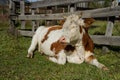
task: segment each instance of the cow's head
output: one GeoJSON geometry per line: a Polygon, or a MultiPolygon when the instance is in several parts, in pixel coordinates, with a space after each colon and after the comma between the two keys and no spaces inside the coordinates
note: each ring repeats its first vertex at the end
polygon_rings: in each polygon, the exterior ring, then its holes
{"type": "Polygon", "coordinates": [[[60,39],[61,42],[64,43],[72,43],[77,41],[80,35],[79,34],[79,25],[74,22],[71,22],[69,26],[70,27],[63,27],[63,33],[61,38],[60,39]]]}
{"type": "Polygon", "coordinates": [[[63,25],[63,34],[61,38],[60,37],[60,42],[63,43],[69,43],[73,45],[75,44],[80,40],[81,40],[83,35],[90,26],[94,21],[94,19],[93,18],[89,18],[83,19],[81,18],[77,15],[71,15],[69,16],[68,16],[64,24],[63,25]]]}

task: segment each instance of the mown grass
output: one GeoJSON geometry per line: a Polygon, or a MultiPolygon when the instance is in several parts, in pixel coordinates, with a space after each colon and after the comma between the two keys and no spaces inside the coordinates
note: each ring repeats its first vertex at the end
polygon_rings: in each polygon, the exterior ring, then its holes
{"type": "MultiPolygon", "coordinates": [[[[106,65],[109,69],[109,71],[103,71],[99,69],[94,66],[84,63],[79,65],[77,64],[72,64],[68,63],[64,65],[59,65],[54,63],[47,60],[46,56],[41,55],[36,51],[33,59],[30,59],[26,58],[27,52],[27,48],[28,50],[31,40],[31,38],[27,37],[23,37],[21,36],[17,37],[13,36],[8,33],[7,34],[8,24],[6,24],[0,23],[0,80],[120,80],[120,50],[119,46],[116,50],[116,47],[112,48],[112,46],[110,52],[105,54],[102,53],[101,47],[95,47],[95,49],[94,51],[96,56],[100,62],[106,65]]],[[[93,29],[94,31],[92,32],[92,28],[91,30],[92,34],[96,29],[96,32],[100,31],[97,26],[95,30],[95,28],[93,29]]]]}

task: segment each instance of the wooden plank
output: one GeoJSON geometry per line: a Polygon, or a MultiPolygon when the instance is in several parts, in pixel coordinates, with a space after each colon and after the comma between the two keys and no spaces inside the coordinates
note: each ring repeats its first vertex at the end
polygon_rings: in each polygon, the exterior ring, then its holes
{"type": "Polygon", "coordinates": [[[9,0],[9,9],[12,9],[12,0],[9,0]]]}
{"type": "MultiPolygon", "coordinates": [[[[18,16],[14,17],[16,16],[12,17],[13,20],[42,20],[40,19],[45,20],[58,20],[63,19],[63,16],[67,16],[73,13],[61,13],[59,14],[48,14],[34,15],[28,15],[22,16],[24,15],[20,15],[17,17],[18,16]]],[[[120,14],[120,12],[118,11],[111,11],[113,12],[99,13],[95,14],[97,13],[93,14],[95,13],[86,13],[88,12],[84,13],[84,11],[82,17],[85,18],[93,17],[94,18],[104,17],[115,16],[119,16],[120,14]]],[[[80,11],[79,14],[81,13],[80,11]]]]}
{"type": "Polygon", "coordinates": [[[91,35],[91,39],[92,38],[94,43],[97,44],[103,45],[107,45],[120,46],[120,36],[115,36],[107,37],[103,35],[91,35]]]}
{"type": "Polygon", "coordinates": [[[40,1],[34,2],[32,3],[31,8],[45,7],[50,6],[62,5],[66,4],[70,4],[82,2],[86,2],[99,1],[105,1],[103,0],[42,0],[44,1],[40,1]]]}
{"type": "Polygon", "coordinates": [[[10,6],[11,10],[10,8],[10,14],[15,14],[15,4],[12,0],[11,3],[11,8],[10,6]]]}
{"type": "Polygon", "coordinates": [[[10,23],[9,28],[9,32],[13,35],[15,35],[15,21],[10,19],[9,20],[9,25],[10,23]]]}
{"type": "MultiPolygon", "coordinates": [[[[112,36],[113,26],[114,28],[114,22],[115,16],[110,17],[107,19],[109,19],[107,25],[106,29],[105,36],[108,37],[112,36]]],[[[103,46],[102,50],[103,50],[104,53],[106,53],[110,51],[108,48],[109,47],[103,46]]]]}
{"type": "Polygon", "coordinates": [[[32,32],[35,32],[35,27],[36,25],[34,19],[32,22],[32,32]]]}
{"type": "Polygon", "coordinates": [[[63,13],[51,14],[47,14],[33,15],[28,15],[22,16],[24,15],[20,15],[17,17],[13,16],[12,19],[15,20],[17,19],[22,20],[41,20],[39,19],[48,20],[56,20],[63,19],[63,16],[67,16],[74,13],[75,14],[80,14],[82,12],[83,13],[82,17],[85,18],[92,17],[96,18],[97,17],[104,17],[115,16],[119,16],[120,14],[120,6],[112,8],[109,8],[111,7],[98,9],[93,10],[79,11],[78,11],[71,13],[72,12],[67,13],[63,13]]]}
{"type": "Polygon", "coordinates": [[[18,30],[19,34],[23,36],[27,36],[32,37],[34,33],[35,32],[30,31],[20,30],[18,30]]]}
{"type": "Polygon", "coordinates": [[[119,16],[120,15],[120,11],[108,11],[108,12],[96,13],[92,12],[94,13],[91,13],[91,17],[99,18],[100,17],[106,17],[115,16],[119,16]]]}
{"type": "Polygon", "coordinates": [[[108,7],[95,9],[91,10],[86,10],[89,11],[92,12],[90,11],[97,13],[110,11],[120,11],[120,6],[115,6],[117,7],[108,7]]]}
{"type": "Polygon", "coordinates": [[[114,28],[114,23],[112,21],[108,21],[108,24],[107,24],[105,36],[112,36],[113,26],[114,28]]]}
{"type": "Polygon", "coordinates": [[[26,24],[25,20],[21,20],[21,29],[25,29],[25,24],[26,24]]]}
{"type": "MultiPolygon", "coordinates": [[[[103,35],[92,35],[90,36],[95,44],[103,45],[107,45],[120,46],[120,36],[115,36],[107,37],[103,35]]],[[[27,31],[19,30],[19,33],[24,36],[27,36],[32,37],[34,33],[35,32],[29,31],[27,31]]]]}
{"type": "Polygon", "coordinates": [[[23,15],[25,14],[25,5],[24,0],[21,0],[20,3],[20,14],[23,15]]]}

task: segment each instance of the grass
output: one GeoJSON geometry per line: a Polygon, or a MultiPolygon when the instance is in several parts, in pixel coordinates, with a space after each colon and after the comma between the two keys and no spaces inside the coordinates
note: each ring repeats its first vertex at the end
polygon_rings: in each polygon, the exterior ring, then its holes
{"type": "MultiPolygon", "coordinates": [[[[107,22],[105,21],[95,21],[92,25],[90,29],[89,30],[90,35],[91,34],[98,35],[104,35],[106,30],[107,22]]],[[[120,36],[120,21],[116,21],[113,28],[113,34],[111,35],[116,36],[120,36]]]]}
{"type": "MultiPolygon", "coordinates": [[[[21,37],[23,36],[16,37],[11,35],[7,33],[8,25],[7,23],[3,24],[4,23],[0,23],[0,80],[120,80],[120,48],[118,47],[111,47],[111,51],[105,54],[102,53],[101,46],[96,46],[94,51],[96,56],[100,62],[106,65],[110,70],[108,71],[103,71],[99,69],[94,66],[84,63],[79,65],[75,64],[72,64],[68,63],[64,65],[59,65],[54,63],[47,60],[46,57],[41,55],[36,51],[33,59],[30,59],[26,58],[27,52],[27,48],[28,50],[31,40],[31,38],[27,37],[21,37]]],[[[95,33],[99,30],[100,32],[100,30],[94,27],[93,30],[94,30],[93,33],[91,28],[90,32],[94,34],[95,33]],[[94,32],[95,30],[96,32],[94,32]]]]}

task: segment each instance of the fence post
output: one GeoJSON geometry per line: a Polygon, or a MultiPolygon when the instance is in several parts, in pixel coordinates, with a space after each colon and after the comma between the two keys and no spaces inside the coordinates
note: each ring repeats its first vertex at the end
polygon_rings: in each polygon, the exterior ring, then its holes
{"type": "Polygon", "coordinates": [[[59,7],[55,6],[55,10],[59,9],[57,8],[59,7]]]}
{"type": "MultiPolygon", "coordinates": [[[[23,16],[25,15],[25,4],[24,0],[20,0],[20,15],[23,16]]],[[[25,20],[21,20],[21,29],[25,29],[25,20]]]]}
{"type": "Polygon", "coordinates": [[[15,33],[15,20],[12,20],[11,17],[14,13],[15,15],[15,3],[11,0],[9,0],[9,16],[10,14],[9,21],[9,31],[13,36],[15,33]]]}
{"type": "MultiPolygon", "coordinates": [[[[36,31],[35,30],[35,25],[36,27],[35,20],[32,20],[32,32],[36,31]]],[[[35,15],[35,9],[32,9],[32,15],[35,15]]]]}
{"type": "Polygon", "coordinates": [[[15,3],[11,0],[9,0],[9,7],[10,13],[9,11],[10,15],[15,14],[15,3]]]}
{"type": "Polygon", "coordinates": [[[13,20],[9,19],[9,24],[10,24],[9,28],[9,32],[13,35],[15,35],[15,20],[13,20]]]}
{"type": "Polygon", "coordinates": [[[107,36],[112,36],[112,32],[114,25],[114,21],[115,17],[113,16],[108,18],[110,19],[108,21],[106,30],[105,35],[105,36],[109,37],[107,36]]]}
{"type": "MultiPolygon", "coordinates": [[[[106,29],[105,36],[108,37],[112,36],[112,33],[114,25],[115,16],[111,16],[113,17],[109,17],[108,20],[107,26],[106,29]]],[[[109,52],[109,49],[105,46],[103,46],[103,52],[105,53],[109,52]]]]}
{"type": "Polygon", "coordinates": [[[36,22],[36,28],[38,28],[40,23],[38,19],[36,22]]]}
{"type": "Polygon", "coordinates": [[[76,12],[76,4],[73,4],[75,5],[70,7],[70,12],[72,12],[72,14],[75,10],[76,12]]]}
{"type": "Polygon", "coordinates": [[[68,12],[70,12],[70,5],[68,5],[68,12]]]}
{"type": "Polygon", "coordinates": [[[36,8],[37,14],[41,13],[39,12],[39,8],[36,8]]]}
{"type": "MultiPolygon", "coordinates": [[[[112,31],[114,26],[115,16],[110,16],[112,17],[108,17],[108,22],[105,34],[106,37],[108,37],[112,36],[112,31]]],[[[111,8],[112,7],[118,6],[118,1],[114,0],[112,2],[111,8]]],[[[103,46],[103,51],[104,53],[109,52],[109,49],[105,46],[103,46]]]]}

